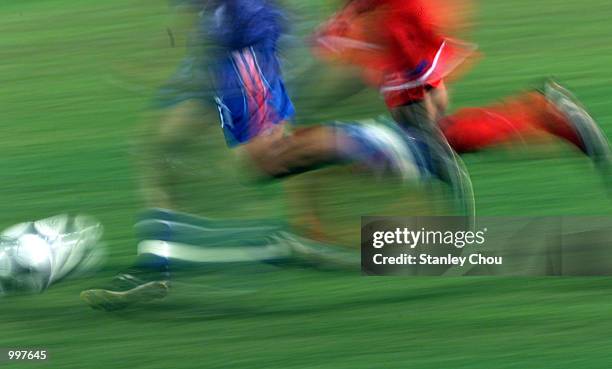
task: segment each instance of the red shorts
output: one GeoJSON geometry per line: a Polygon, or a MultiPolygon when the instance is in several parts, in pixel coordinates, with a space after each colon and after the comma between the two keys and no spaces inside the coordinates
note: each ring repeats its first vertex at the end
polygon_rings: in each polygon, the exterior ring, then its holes
{"type": "Polygon", "coordinates": [[[395,107],[409,104],[409,103],[423,100],[427,92],[434,88],[440,87],[445,79],[451,75],[476,49],[475,45],[450,39],[446,39],[442,44],[433,58],[423,60],[422,65],[418,69],[409,71],[398,71],[394,72],[390,71],[385,74],[379,87],[380,91],[383,96],[388,107],[395,107]]]}

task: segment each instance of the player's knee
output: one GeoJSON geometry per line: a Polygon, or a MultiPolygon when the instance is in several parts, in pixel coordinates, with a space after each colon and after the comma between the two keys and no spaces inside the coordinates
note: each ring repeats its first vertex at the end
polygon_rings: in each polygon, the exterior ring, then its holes
{"type": "Polygon", "coordinates": [[[300,130],[293,135],[278,137],[270,136],[258,138],[243,146],[251,162],[260,175],[270,178],[282,178],[305,172],[323,165],[333,160],[335,140],[331,133],[321,129],[300,130]]]}
{"type": "Polygon", "coordinates": [[[239,174],[241,179],[247,183],[255,183],[274,178],[283,171],[280,161],[280,155],[276,155],[272,148],[279,144],[278,140],[271,141],[271,137],[258,137],[248,142],[243,144],[235,149],[238,159],[240,167],[239,174]]]}
{"type": "Polygon", "coordinates": [[[169,109],[159,121],[155,139],[154,139],[157,144],[165,146],[174,146],[181,145],[191,140],[194,136],[204,125],[203,121],[207,115],[203,110],[202,105],[195,101],[187,101],[169,109]]]}

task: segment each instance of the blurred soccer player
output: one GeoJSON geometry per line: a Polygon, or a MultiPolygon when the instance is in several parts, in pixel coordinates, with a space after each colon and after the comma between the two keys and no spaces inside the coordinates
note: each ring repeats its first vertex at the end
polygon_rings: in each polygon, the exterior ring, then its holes
{"type": "Polygon", "coordinates": [[[468,23],[462,15],[471,12],[467,0],[352,0],[315,33],[315,53],[324,58],[360,66],[365,80],[379,89],[394,119],[402,126],[414,126],[429,132],[440,132],[458,153],[472,152],[505,142],[524,139],[543,133],[553,135],[570,143],[590,157],[601,170],[609,171],[611,156],[607,139],[598,126],[572,94],[556,83],[548,81],[541,90],[522,94],[499,104],[484,107],[463,109],[447,117],[448,96],[444,82],[476,49],[475,45],[451,37],[468,23]]]}
{"type": "MultiPolygon", "coordinates": [[[[179,76],[187,72],[192,77],[194,69],[201,74],[210,75],[210,79],[189,95],[174,94],[179,97],[178,102],[197,99],[207,102],[203,108],[217,112],[228,145],[244,157],[258,177],[271,179],[287,177],[327,165],[357,162],[377,172],[392,172],[403,179],[438,177],[451,183],[458,174],[453,160],[445,157],[447,153],[428,146],[418,138],[418,134],[407,135],[393,124],[327,124],[295,129],[291,134],[286,127],[294,113],[294,107],[285,89],[277,53],[277,41],[286,29],[282,9],[272,0],[211,0],[203,4],[197,39],[209,44],[205,60],[187,58],[179,70],[179,76]],[[436,165],[430,165],[428,158],[437,157],[436,165]]],[[[198,223],[196,227],[211,229],[207,221],[170,212],[155,212],[140,224],[141,228],[159,225],[162,230],[149,237],[149,241],[140,245],[141,256],[138,268],[118,276],[116,285],[110,288],[84,291],[81,296],[90,306],[109,310],[165,296],[168,289],[168,257],[184,251],[184,245],[174,246],[172,236],[178,228],[189,229],[194,227],[185,223],[198,223]]],[[[285,249],[271,255],[271,248],[229,250],[225,254],[219,248],[208,254],[211,262],[237,262],[287,256],[285,249]]],[[[231,228],[237,233],[244,231],[234,224],[231,228]]],[[[181,112],[174,123],[180,126],[181,112]]],[[[255,240],[251,234],[250,243],[255,240]]]]}

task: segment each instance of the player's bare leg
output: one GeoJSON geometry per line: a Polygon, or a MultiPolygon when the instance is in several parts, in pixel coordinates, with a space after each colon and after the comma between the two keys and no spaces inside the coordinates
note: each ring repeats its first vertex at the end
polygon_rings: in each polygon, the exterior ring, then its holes
{"type": "MultiPolygon", "coordinates": [[[[340,162],[344,160],[336,130],[329,126],[318,126],[298,129],[290,134],[285,134],[283,127],[279,126],[269,133],[260,135],[238,149],[242,156],[248,159],[261,174],[273,178],[282,178],[297,174],[327,165],[340,162]]],[[[351,144],[346,141],[346,145],[351,144]]]]}
{"type": "Polygon", "coordinates": [[[442,82],[437,88],[428,90],[421,99],[400,106],[388,107],[394,121],[405,129],[415,129],[424,133],[424,138],[428,141],[428,145],[440,153],[433,162],[442,180],[451,186],[455,199],[455,204],[467,214],[474,215],[475,209],[472,185],[466,167],[449,143],[438,125],[439,120],[444,116],[448,102],[447,90],[442,82]]]}
{"type": "Polygon", "coordinates": [[[141,183],[141,190],[147,207],[154,208],[176,209],[177,205],[172,193],[176,178],[177,166],[177,153],[181,153],[185,148],[202,139],[207,120],[211,120],[214,115],[205,108],[202,103],[196,100],[188,100],[168,109],[159,117],[154,113],[150,113],[143,127],[143,131],[139,138],[138,157],[138,162],[141,173],[140,179],[141,183]]]}

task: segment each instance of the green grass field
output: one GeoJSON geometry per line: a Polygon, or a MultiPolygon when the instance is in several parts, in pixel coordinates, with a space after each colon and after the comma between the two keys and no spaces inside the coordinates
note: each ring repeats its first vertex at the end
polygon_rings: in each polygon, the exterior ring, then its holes
{"type": "MultiPolygon", "coordinates": [[[[163,0],[80,0],[6,0],[0,3],[0,117],[3,126],[0,148],[0,227],[64,212],[85,212],[102,220],[111,254],[106,267],[95,278],[65,281],[41,295],[0,299],[0,347],[48,347],[52,361],[46,364],[13,364],[5,367],[96,368],[352,368],[606,368],[611,366],[612,324],[612,280],[605,278],[367,278],[349,273],[265,266],[226,272],[231,275],[193,275],[177,283],[174,293],[165,301],[140,309],[111,314],[90,310],[77,298],[81,289],[103,282],[132,261],[136,245],[131,226],[141,204],[134,147],[147,129],[143,119],[156,86],[164,82],[184,53],[183,20],[171,15],[163,0]],[[210,299],[210,289],[228,279],[258,292],[229,299],[210,299]],[[172,28],[179,46],[171,48],[166,28],[172,28]]],[[[609,0],[486,1],[480,5],[474,37],[486,57],[460,82],[453,85],[453,108],[490,102],[521,89],[539,78],[554,75],[569,85],[597,117],[608,134],[612,134],[611,82],[612,46],[607,42],[611,33],[609,0]]],[[[511,154],[502,151],[465,157],[474,181],[479,212],[488,215],[574,215],[611,214],[610,203],[592,167],[561,145],[550,152],[527,150],[511,154]]],[[[182,198],[189,209],[209,216],[276,217],[286,211],[279,185],[257,190],[240,185],[224,161],[228,155],[216,124],[211,124],[190,162],[204,163],[179,186],[182,198]]],[[[325,84],[313,82],[295,94],[302,121],[370,116],[382,110],[381,102],[371,92],[355,96],[347,103],[319,110],[313,102],[325,94],[325,84]]],[[[329,11],[316,0],[307,5],[295,0],[303,16],[296,32],[304,33],[329,11]]]]}

